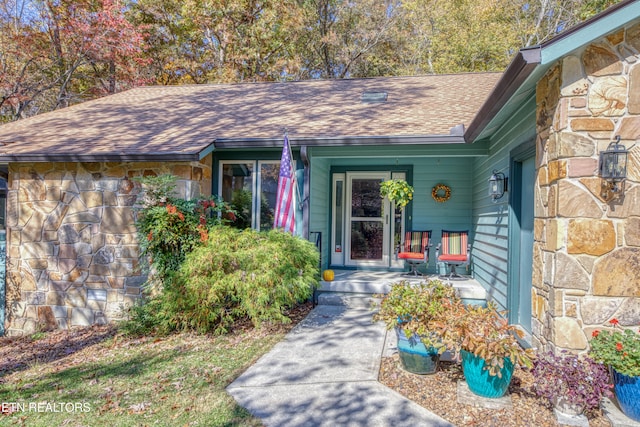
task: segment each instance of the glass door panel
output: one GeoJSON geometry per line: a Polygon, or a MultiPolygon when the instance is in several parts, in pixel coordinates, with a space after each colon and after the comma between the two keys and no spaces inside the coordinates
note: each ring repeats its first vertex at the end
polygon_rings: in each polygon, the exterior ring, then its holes
{"type": "Polygon", "coordinates": [[[221,190],[222,198],[231,205],[236,212],[237,219],[234,225],[239,228],[251,228],[253,217],[253,202],[254,196],[253,191],[254,185],[253,181],[254,177],[254,166],[253,162],[231,162],[221,164],[221,190]]]}
{"type": "Polygon", "coordinates": [[[279,174],[280,168],[279,162],[273,163],[260,162],[260,178],[259,182],[260,188],[260,217],[259,230],[268,230],[273,228],[275,208],[276,204],[279,174]]]}
{"type": "Polygon", "coordinates": [[[347,200],[350,205],[347,224],[349,232],[346,242],[348,246],[345,259],[346,265],[365,266],[389,266],[390,228],[390,222],[389,218],[390,208],[388,201],[380,197],[379,190],[381,181],[389,178],[389,174],[382,172],[355,172],[347,174],[348,195],[347,200]]]}
{"type": "Polygon", "coordinates": [[[351,248],[350,259],[356,261],[381,261],[383,257],[384,228],[382,222],[378,221],[365,221],[353,220],[351,226],[351,248]]]}

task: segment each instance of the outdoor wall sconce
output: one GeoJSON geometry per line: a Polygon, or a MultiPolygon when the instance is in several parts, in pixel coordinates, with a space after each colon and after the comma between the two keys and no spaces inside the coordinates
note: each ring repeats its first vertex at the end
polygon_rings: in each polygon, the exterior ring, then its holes
{"type": "Polygon", "coordinates": [[[489,195],[493,202],[501,198],[508,189],[508,178],[502,173],[494,170],[489,180],[489,195]]]}
{"type": "Polygon", "coordinates": [[[620,136],[618,135],[609,145],[606,150],[600,152],[599,165],[599,176],[607,183],[606,190],[616,193],[621,193],[624,188],[624,183],[627,173],[627,163],[628,151],[624,145],[620,143],[620,136]]]}

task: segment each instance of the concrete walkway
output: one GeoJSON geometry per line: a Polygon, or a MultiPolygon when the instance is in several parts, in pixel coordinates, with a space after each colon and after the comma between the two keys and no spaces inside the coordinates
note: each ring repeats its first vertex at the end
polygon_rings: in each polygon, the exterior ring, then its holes
{"type": "Polygon", "coordinates": [[[377,381],[381,357],[385,348],[386,331],[383,324],[372,322],[373,312],[368,309],[343,306],[319,305],[280,342],[227,388],[239,405],[247,409],[269,427],[322,426],[387,426],[392,427],[413,426],[453,426],[450,423],[384,386],[377,381]]]}

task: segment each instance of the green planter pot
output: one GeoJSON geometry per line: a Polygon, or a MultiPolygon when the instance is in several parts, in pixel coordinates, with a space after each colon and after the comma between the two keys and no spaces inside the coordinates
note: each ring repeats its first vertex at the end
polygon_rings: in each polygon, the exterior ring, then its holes
{"type": "Polygon", "coordinates": [[[397,346],[402,366],[406,371],[416,374],[422,375],[435,373],[437,369],[440,357],[437,350],[432,347],[427,348],[420,340],[417,334],[408,339],[406,335],[401,329],[396,328],[397,346]]]}
{"type": "Polygon", "coordinates": [[[488,370],[483,369],[485,365],[485,360],[465,350],[461,350],[462,364],[463,371],[468,387],[473,393],[483,397],[492,398],[498,398],[503,396],[506,392],[509,386],[514,370],[514,366],[510,359],[506,358],[501,373],[501,378],[497,376],[490,376],[488,370]]]}

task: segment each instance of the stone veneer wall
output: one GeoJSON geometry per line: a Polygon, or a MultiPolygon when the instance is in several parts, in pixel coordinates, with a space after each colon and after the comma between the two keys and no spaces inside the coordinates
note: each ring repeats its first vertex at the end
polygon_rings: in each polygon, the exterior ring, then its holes
{"type": "Polygon", "coordinates": [[[180,197],[188,198],[211,194],[212,155],[199,162],[63,163],[18,163],[9,165],[9,188],[7,200],[7,308],[6,335],[28,334],[37,331],[105,323],[121,318],[123,307],[134,302],[141,294],[141,286],[146,279],[139,262],[140,254],[134,221],[136,216],[134,206],[141,187],[132,177],[170,173],[178,177],[177,190],[180,197]]]}
{"type": "Polygon", "coordinates": [[[640,24],[613,34],[564,59],[541,79],[537,88],[537,176],[534,237],[533,310],[533,330],[535,345],[542,349],[562,348],[576,352],[586,351],[592,330],[608,325],[609,319],[617,318],[621,325],[629,327],[640,325],[640,143],[630,150],[626,188],[622,197],[611,199],[612,193],[603,194],[602,181],[598,176],[599,153],[618,135],[628,149],[640,138],[640,24]]]}

